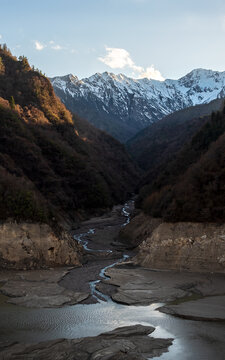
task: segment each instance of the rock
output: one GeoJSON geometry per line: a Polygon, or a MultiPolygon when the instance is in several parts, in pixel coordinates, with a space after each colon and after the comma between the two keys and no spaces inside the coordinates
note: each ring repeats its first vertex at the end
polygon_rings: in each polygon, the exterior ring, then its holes
{"type": "Polygon", "coordinates": [[[212,297],[203,298],[198,300],[185,302],[177,305],[169,305],[161,307],[158,310],[165,313],[177,316],[182,318],[194,320],[217,321],[225,321],[225,296],[210,296],[212,297]]]}
{"type": "Polygon", "coordinates": [[[131,305],[148,305],[153,303],[170,302],[180,298],[189,297],[194,294],[201,296],[217,295],[221,295],[225,293],[225,279],[223,274],[215,274],[197,273],[170,271],[157,271],[145,268],[139,267],[130,264],[116,266],[107,270],[106,274],[110,279],[100,281],[102,284],[113,285],[113,289],[107,290],[107,287],[102,287],[112,298],[115,302],[131,305]]]}
{"type": "Polygon", "coordinates": [[[46,307],[59,307],[66,304],[76,304],[87,298],[90,295],[87,293],[83,293],[66,290],[62,287],[57,284],[53,283],[34,282],[20,281],[10,281],[1,288],[1,293],[7,296],[12,297],[7,301],[13,304],[22,306],[39,308],[46,307]]]}
{"type": "Polygon", "coordinates": [[[17,359],[16,360],[28,358],[34,360],[36,359],[41,360],[51,359],[64,360],[136,360],[147,359],[154,356],[159,356],[164,352],[168,351],[168,347],[172,344],[172,339],[158,339],[147,336],[154,331],[153,327],[138,325],[116,328],[115,330],[102,334],[96,337],[92,337],[70,340],[62,339],[39,343],[34,345],[14,344],[1,344],[0,351],[0,359],[9,360],[17,359]]]}
{"type": "Polygon", "coordinates": [[[56,283],[60,280],[68,273],[68,270],[62,269],[56,269],[54,270],[37,270],[22,272],[3,271],[0,275],[0,281],[4,281],[5,283],[0,289],[1,293],[9,297],[7,302],[17,305],[29,307],[41,308],[54,307],[60,307],[64,305],[73,305],[81,302],[89,296],[88,292],[69,291],[56,283]]]}
{"type": "MultiPolygon", "coordinates": [[[[146,267],[158,269],[177,269],[181,271],[214,272],[225,273],[225,224],[203,223],[180,222],[178,223],[162,223],[153,231],[151,235],[145,238],[139,248],[139,252],[135,260],[137,264],[146,267]]],[[[149,219],[150,223],[152,221],[150,217],[149,219]]]]}
{"type": "Polygon", "coordinates": [[[71,265],[80,265],[81,254],[82,252],[81,248],[71,236],[66,231],[62,232],[60,236],[57,237],[48,224],[44,224],[26,223],[6,222],[0,225],[0,268],[26,269],[71,265]]]}
{"type": "Polygon", "coordinates": [[[172,285],[170,281],[164,281],[162,275],[156,277],[155,274],[147,269],[140,268],[128,269],[127,270],[125,265],[124,268],[117,267],[106,270],[106,275],[110,277],[110,280],[102,282],[117,286],[117,291],[111,294],[112,299],[116,302],[131,305],[148,305],[155,302],[160,302],[171,301],[180,297],[184,297],[187,293],[187,292],[174,286],[172,285]]]}

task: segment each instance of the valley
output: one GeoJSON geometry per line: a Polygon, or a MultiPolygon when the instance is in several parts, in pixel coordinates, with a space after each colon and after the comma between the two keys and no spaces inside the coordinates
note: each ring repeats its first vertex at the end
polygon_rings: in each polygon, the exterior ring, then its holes
{"type": "Polygon", "coordinates": [[[17,59],[4,44],[0,49],[0,287],[0,359],[130,360],[157,359],[208,360],[224,358],[225,270],[225,133],[224,72],[198,69],[177,80],[165,80],[131,79],[121,74],[103,73],[81,80],[70,75],[49,79],[29,64],[25,55],[17,59]]]}

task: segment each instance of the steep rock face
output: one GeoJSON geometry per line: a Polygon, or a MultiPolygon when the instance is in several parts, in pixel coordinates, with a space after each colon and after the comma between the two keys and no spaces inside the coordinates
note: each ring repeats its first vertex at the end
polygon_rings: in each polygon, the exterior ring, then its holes
{"type": "Polygon", "coordinates": [[[55,77],[50,79],[56,93],[67,107],[70,110],[85,118],[97,127],[109,133],[122,142],[126,141],[142,129],[157,121],[165,116],[174,112],[194,105],[208,103],[214,99],[225,97],[225,72],[219,72],[210,70],[196,69],[178,80],[172,80],[168,79],[162,82],[160,81],[146,79],[135,79],[129,78],[122,74],[116,75],[108,72],[98,73],[88,78],[80,79],[70,74],[62,77],[55,77]]]}
{"type": "Polygon", "coordinates": [[[139,248],[139,253],[136,258],[137,263],[145,267],[164,269],[174,269],[190,271],[225,272],[225,224],[203,223],[180,222],[178,223],[162,223],[155,229],[150,237],[145,238],[139,248]]]}
{"type": "Polygon", "coordinates": [[[62,232],[59,237],[55,235],[49,225],[45,224],[29,223],[24,222],[20,223],[12,222],[8,221],[0,225],[0,267],[4,268],[23,269],[39,268],[52,266],[69,265],[80,265],[80,261],[82,252],[81,248],[67,232],[62,232]]]}

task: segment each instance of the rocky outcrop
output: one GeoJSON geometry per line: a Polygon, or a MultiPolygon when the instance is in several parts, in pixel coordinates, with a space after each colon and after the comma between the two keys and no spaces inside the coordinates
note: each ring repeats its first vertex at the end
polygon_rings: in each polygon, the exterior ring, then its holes
{"type": "Polygon", "coordinates": [[[137,325],[118,328],[112,331],[100,335],[96,337],[90,337],[78,339],[59,339],[32,345],[16,344],[0,344],[0,358],[5,360],[14,359],[32,359],[45,360],[47,359],[74,360],[143,360],[150,357],[159,356],[164,352],[168,351],[168,347],[172,344],[172,339],[159,339],[148,336],[151,333],[156,329],[154,327],[137,325]]]}
{"type": "Polygon", "coordinates": [[[75,240],[65,231],[61,232],[60,236],[56,236],[56,235],[48,224],[28,223],[18,223],[9,221],[0,225],[0,267],[4,268],[23,269],[27,269],[49,267],[67,265],[80,265],[81,253],[81,246],[77,244],[75,240]]]}
{"type": "Polygon", "coordinates": [[[139,248],[139,253],[135,259],[137,263],[145,267],[163,269],[176,269],[184,271],[217,272],[225,273],[225,224],[180,222],[178,223],[162,223],[153,231],[151,235],[144,238],[142,243],[139,248]]]}

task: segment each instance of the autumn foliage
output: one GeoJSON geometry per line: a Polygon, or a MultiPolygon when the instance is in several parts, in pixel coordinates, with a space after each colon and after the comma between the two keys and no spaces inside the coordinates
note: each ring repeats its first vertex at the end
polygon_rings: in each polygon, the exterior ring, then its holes
{"type": "Polygon", "coordinates": [[[74,116],[69,112],[56,96],[49,81],[41,72],[30,67],[26,57],[14,58],[6,47],[5,47],[0,49],[0,190],[0,220],[11,217],[19,220],[23,219],[35,221],[50,222],[54,219],[72,219],[94,213],[110,207],[115,203],[124,201],[133,188],[138,179],[138,173],[121,144],[106,134],[94,128],[84,120],[74,116]]]}

